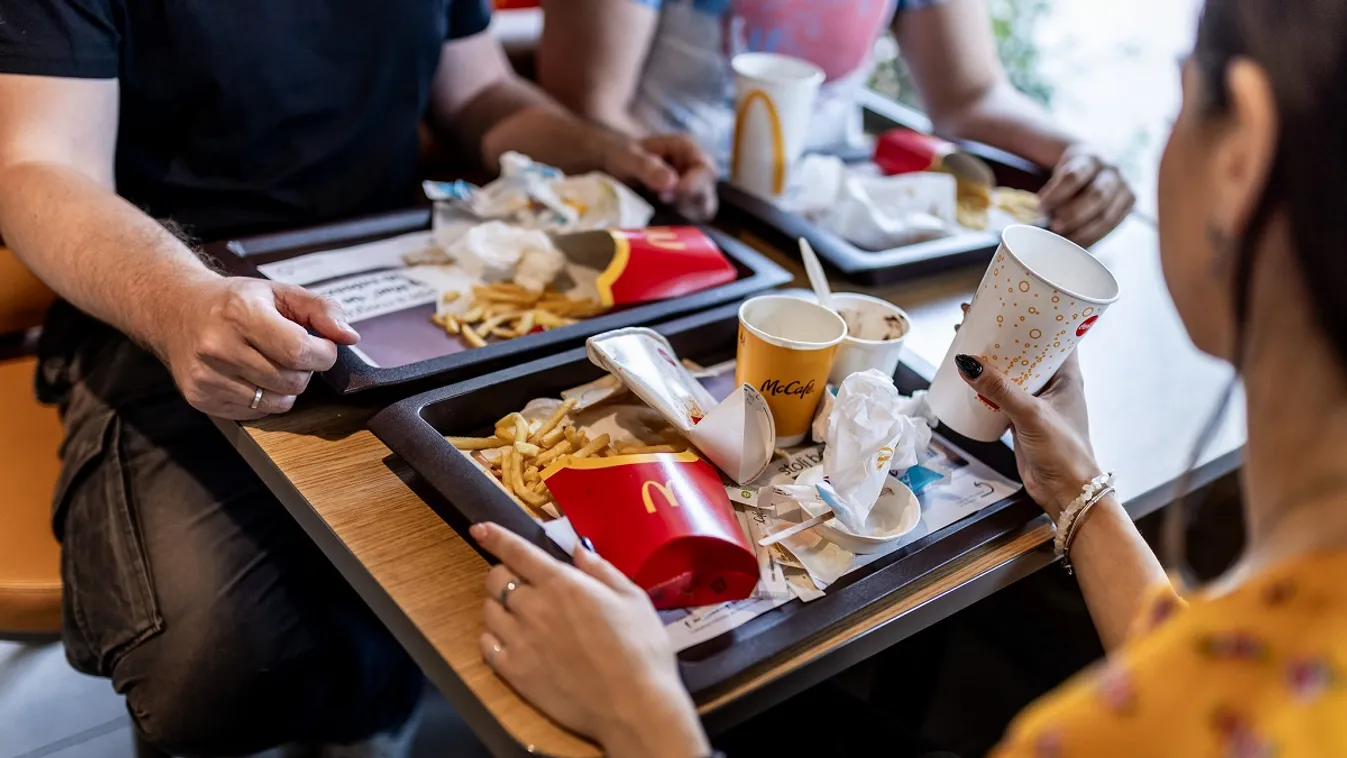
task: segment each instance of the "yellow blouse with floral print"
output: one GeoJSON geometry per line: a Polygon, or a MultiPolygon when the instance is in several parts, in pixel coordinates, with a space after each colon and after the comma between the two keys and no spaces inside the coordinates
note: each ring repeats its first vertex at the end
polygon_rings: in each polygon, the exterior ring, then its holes
{"type": "Polygon", "coordinates": [[[1078,756],[1181,756],[1185,758],[1298,758],[1308,756],[1347,756],[1347,552],[1306,557],[1276,568],[1226,595],[1183,602],[1167,586],[1147,603],[1130,641],[1107,661],[1078,676],[1057,692],[1028,708],[1013,724],[994,758],[1074,758],[1078,756]]]}

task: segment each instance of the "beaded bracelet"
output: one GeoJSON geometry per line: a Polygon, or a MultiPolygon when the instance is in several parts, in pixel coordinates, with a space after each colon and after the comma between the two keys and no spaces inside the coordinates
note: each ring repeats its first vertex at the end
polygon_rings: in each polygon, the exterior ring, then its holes
{"type": "Polygon", "coordinates": [[[1094,506],[1116,491],[1111,485],[1103,489],[1081,508],[1069,527],[1064,543],[1064,547],[1062,556],[1063,566],[1069,575],[1074,574],[1074,570],[1070,558],[1070,552],[1079,530],[1086,521],[1094,506]]]}
{"type": "Polygon", "coordinates": [[[1100,491],[1112,486],[1114,476],[1112,472],[1099,474],[1084,485],[1081,492],[1060,514],[1056,526],[1056,534],[1054,538],[1054,553],[1059,558],[1063,557],[1065,553],[1066,538],[1072,524],[1076,519],[1081,510],[1097,496],[1100,491]]]}

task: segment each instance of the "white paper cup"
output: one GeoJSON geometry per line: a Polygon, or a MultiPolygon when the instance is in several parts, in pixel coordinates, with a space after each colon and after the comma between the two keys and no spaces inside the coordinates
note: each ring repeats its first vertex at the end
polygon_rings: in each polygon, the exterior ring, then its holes
{"type": "Polygon", "coordinates": [[[828,382],[833,385],[839,385],[851,374],[875,369],[887,376],[893,376],[897,370],[905,338],[911,330],[911,321],[905,312],[892,303],[872,296],[854,293],[834,293],[831,299],[832,305],[847,323],[848,333],[836,358],[828,382]]]}
{"type": "Polygon", "coordinates": [[[816,97],[826,74],[819,66],[799,58],[771,53],[745,53],[734,56],[730,64],[735,75],[736,99],[736,115],[730,171],[731,181],[739,187],[757,195],[770,198],[782,195],[788,186],[790,169],[800,157],[807,139],[816,97]]]}
{"type": "Polygon", "coordinates": [[[1010,425],[1004,413],[969,388],[960,375],[953,359],[958,354],[982,356],[1028,393],[1039,393],[1120,292],[1117,281],[1104,265],[1079,246],[1055,234],[1033,226],[1015,225],[1007,228],[961,326],[934,379],[927,397],[931,409],[947,427],[975,441],[996,441],[1010,425]]]}

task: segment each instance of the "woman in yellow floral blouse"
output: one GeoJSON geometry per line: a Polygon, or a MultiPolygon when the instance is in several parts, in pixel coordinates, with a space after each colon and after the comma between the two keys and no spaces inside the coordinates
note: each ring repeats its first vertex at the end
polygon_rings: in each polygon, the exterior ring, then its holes
{"type": "MultiPolygon", "coordinates": [[[[1109,658],[1016,718],[997,756],[1223,756],[1245,758],[1347,755],[1347,206],[1347,3],[1342,0],[1208,0],[1192,57],[1183,65],[1184,103],[1164,157],[1160,179],[1160,237],[1166,281],[1194,343],[1238,367],[1245,381],[1249,437],[1244,471],[1247,550],[1235,568],[1217,583],[1181,600],[1117,500],[1105,496],[1081,517],[1069,555],[1109,658]]],[[[507,682],[562,723],[597,740],[614,756],[705,756],[711,753],[659,622],[644,595],[602,559],[582,550],[571,569],[497,527],[478,525],[475,538],[505,562],[488,576],[488,597],[497,598],[508,581],[523,579],[505,606],[487,603],[483,652],[507,682]]],[[[1091,452],[1079,369],[1071,361],[1040,397],[1029,397],[972,355],[959,360],[967,381],[1013,417],[1020,470],[1029,492],[1055,519],[1100,472],[1091,452]]]]}

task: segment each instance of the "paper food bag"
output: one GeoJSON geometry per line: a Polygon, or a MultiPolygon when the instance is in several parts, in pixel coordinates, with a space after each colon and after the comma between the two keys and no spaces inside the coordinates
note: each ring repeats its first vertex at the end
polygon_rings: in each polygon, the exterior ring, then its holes
{"type": "Polygon", "coordinates": [[[639,228],[647,225],[655,210],[638,195],[611,176],[598,172],[568,177],[554,167],[539,163],[520,153],[508,152],[501,157],[501,176],[481,188],[461,180],[453,182],[423,182],[424,193],[436,204],[438,225],[441,207],[458,209],[477,219],[498,219],[521,227],[559,233],[608,228],[639,228]]]}
{"type": "Polygon", "coordinates": [[[749,597],[760,579],[758,560],[735,515],[716,470],[691,452],[676,454],[652,454],[576,460],[552,466],[541,477],[578,535],[590,538],[596,551],[648,593],[657,609],[667,609],[700,606],[749,597]]]}
{"type": "Polygon", "coordinates": [[[610,230],[557,235],[553,243],[571,261],[583,267],[601,272],[597,281],[598,296],[603,305],[610,307],[635,304],[683,296],[735,281],[739,274],[711,238],[695,227],[651,227],[643,230],[610,230]]]}
{"type": "Polygon", "coordinates": [[[684,436],[713,463],[735,481],[742,484],[755,480],[766,470],[776,445],[775,424],[770,410],[761,394],[749,385],[741,386],[719,404],[678,359],[668,341],[659,333],[643,328],[628,328],[597,335],[587,341],[588,355],[594,364],[608,371],[684,436]]]}

